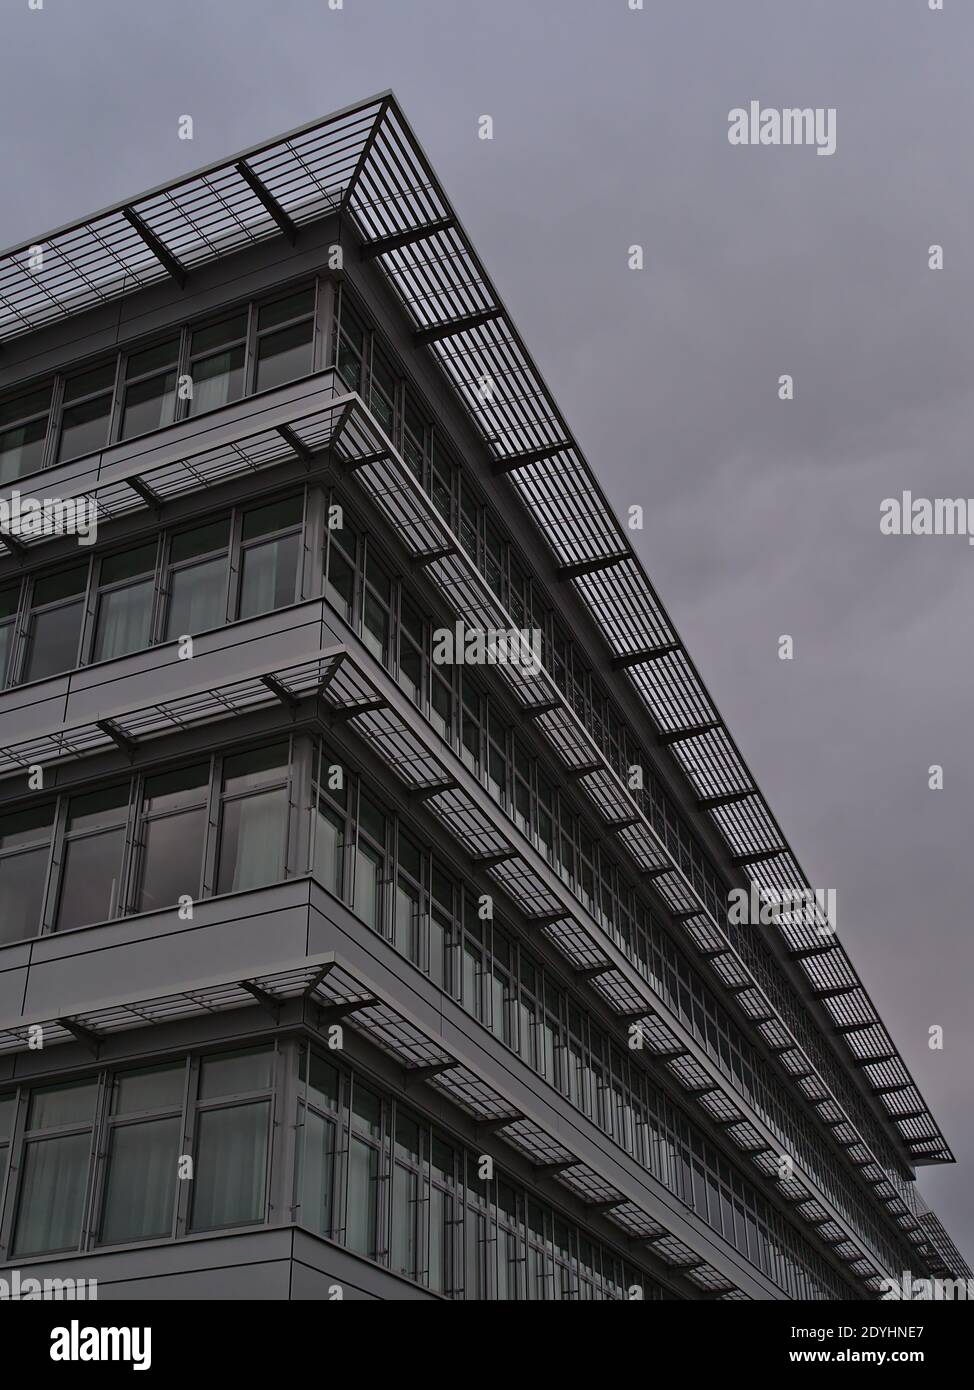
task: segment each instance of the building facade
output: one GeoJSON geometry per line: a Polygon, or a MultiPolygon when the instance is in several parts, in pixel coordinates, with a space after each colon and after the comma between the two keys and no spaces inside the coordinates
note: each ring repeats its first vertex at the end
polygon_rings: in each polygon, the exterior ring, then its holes
{"type": "Polygon", "coordinates": [[[833,1299],[881,1297],[888,1278],[970,1273],[913,1186],[916,1166],[953,1158],[641,567],[392,95],[388,93],[3,255],[0,275],[0,1276],[97,1279],[99,1298],[833,1299]],[[774,908],[729,913],[731,894],[774,908]]]}

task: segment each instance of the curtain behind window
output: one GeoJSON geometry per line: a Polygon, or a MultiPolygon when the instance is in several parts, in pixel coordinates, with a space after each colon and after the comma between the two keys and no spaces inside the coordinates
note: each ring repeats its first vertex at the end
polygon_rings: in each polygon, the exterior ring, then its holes
{"type": "Polygon", "coordinates": [[[263,1219],[269,1106],[266,1101],[242,1106],[206,1111],[200,1114],[194,1181],[192,1228],[198,1230],[252,1223],[263,1219]]]}
{"type": "Polygon", "coordinates": [[[14,1245],[17,1254],[33,1254],[76,1247],[79,1241],[91,1143],[90,1134],[84,1133],[28,1143],[26,1149],[17,1227],[14,1245]]]}

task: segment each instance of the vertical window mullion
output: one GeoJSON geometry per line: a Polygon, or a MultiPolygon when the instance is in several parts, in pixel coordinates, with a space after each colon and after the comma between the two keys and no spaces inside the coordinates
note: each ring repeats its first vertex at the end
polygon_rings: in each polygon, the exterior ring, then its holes
{"type": "Polygon", "coordinates": [[[3,1188],[0,1193],[3,1203],[0,1213],[0,1258],[6,1260],[12,1244],[15,1220],[20,1188],[20,1177],[23,1167],[25,1146],[24,1139],[29,1101],[29,1091],[22,1086],[19,1091],[8,1151],[7,1171],[3,1188]]]}
{"type": "Polygon", "coordinates": [[[174,423],[187,418],[190,401],[180,398],[180,384],[183,377],[191,375],[190,364],[190,329],[187,324],[183,324],[180,330],[180,341],[176,364],[176,397],[174,413],[174,423]]]}
{"type": "Polygon", "coordinates": [[[228,570],[224,621],[229,624],[236,619],[240,598],[240,580],[242,565],[242,543],[243,509],[238,507],[234,509],[231,519],[230,539],[228,549],[228,570]]]}
{"type": "Polygon", "coordinates": [[[60,876],[64,861],[65,845],[65,833],[68,797],[63,794],[59,799],[55,818],[51,852],[41,925],[41,935],[53,932],[56,915],[60,876]]]}
{"type": "Polygon", "coordinates": [[[207,821],[206,844],[204,849],[201,894],[204,899],[214,896],[216,882],[220,811],[223,756],[214,755],[211,764],[207,804],[207,821]]]}
{"type": "Polygon", "coordinates": [[[92,1141],[89,1163],[89,1172],[80,1233],[80,1248],[83,1252],[91,1247],[99,1227],[101,1203],[104,1198],[104,1189],[107,1164],[107,1147],[109,1136],[109,1118],[112,1089],[112,1080],[108,1073],[103,1071],[98,1076],[98,1092],[92,1126],[92,1141]]]}
{"type": "Polygon", "coordinates": [[[60,373],[55,376],[52,392],[51,406],[48,423],[48,429],[42,461],[42,470],[53,466],[60,436],[61,413],[63,404],[64,374],[60,373]]]}
{"type": "Polygon", "coordinates": [[[106,445],[110,445],[118,441],[121,426],[122,402],[124,387],[124,366],[127,359],[127,353],[117,352],[115,363],[115,376],[112,391],[112,403],[106,441],[106,445]]]}
{"type": "MultiPolygon", "coordinates": [[[[196,1135],[197,1102],[201,1064],[200,1057],[194,1055],[189,1058],[184,1095],[182,1125],[182,1145],[180,1157],[194,1154],[196,1135]]],[[[192,1194],[195,1178],[194,1168],[194,1178],[187,1180],[177,1178],[176,1211],[176,1239],[184,1236],[188,1229],[192,1194]]]]}

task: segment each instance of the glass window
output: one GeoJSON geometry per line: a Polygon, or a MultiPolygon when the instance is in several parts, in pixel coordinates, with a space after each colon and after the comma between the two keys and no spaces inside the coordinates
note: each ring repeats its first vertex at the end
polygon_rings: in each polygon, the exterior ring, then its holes
{"type": "Polygon", "coordinates": [[[9,1145],[12,1132],[16,1103],[16,1098],[14,1094],[0,1095],[0,1188],[2,1188],[6,1175],[8,1160],[9,1145]]]}
{"type": "Polygon", "coordinates": [[[192,1207],[191,1230],[202,1230],[253,1223],[263,1220],[269,1114],[270,1104],[265,1101],[241,1106],[203,1111],[199,1118],[192,1207]]]}
{"type": "Polygon", "coordinates": [[[107,1153],[107,1170],[100,1237],[102,1243],[118,1243],[169,1236],[172,1232],[182,1128],[182,1112],[186,1070],[182,1063],[119,1074],[114,1081],[107,1153]],[[134,1115],[141,1117],[135,1123],[130,1117],[134,1115]],[[155,1118],[143,1118],[156,1111],[155,1118]]]}
{"type": "Polygon", "coordinates": [[[239,891],[282,879],[284,871],[284,845],[287,823],[287,745],[275,745],[272,749],[228,759],[225,768],[217,892],[239,891]],[[234,795],[236,783],[248,780],[257,786],[276,781],[279,786],[234,795]],[[273,757],[273,765],[259,767],[260,760],[268,756],[273,757]]]}
{"type": "Polygon", "coordinates": [[[141,855],[140,879],[136,911],[151,911],[175,904],[185,894],[196,900],[200,893],[202,865],[207,822],[207,801],[210,772],[206,763],[147,778],[144,787],[140,841],[141,855]]]}
{"type": "Polygon", "coordinates": [[[28,1115],[28,1131],[25,1142],[13,1249],[18,1256],[77,1248],[80,1238],[92,1142],[91,1132],[97,1087],[94,1082],[85,1081],[64,1086],[41,1088],[32,1094],[28,1115]]]}
{"type": "Polygon", "coordinates": [[[214,521],[175,534],[170,541],[169,606],[165,639],[171,640],[186,634],[193,635],[224,624],[227,618],[228,559],[230,536],[230,519],[214,521]]]}
{"type": "Polygon", "coordinates": [[[315,292],[313,287],[308,287],[261,305],[258,315],[258,331],[262,332],[313,314],[314,308],[315,292]]]}
{"type": "Polygon", "coordinates": [[[0,407],[0,484],[7,483],[39,470],[43,465],[53,385],[49,385],[4,403],[0,407]]]}
{"type": "Polygon", "coordinates": [[[150,643],[156,556],[156,542],[151,542],[120,554],[104,558],[100,567],[93,660],[98,661],[121,656],[147,647],[150,643]]]}
{"type": "Polygon", "coordinates": [[[314,857],[314,875],[325,888],[339,896],[343,893],[343,855],[345,832],[345,820],[319,795],[315,828],[314,857]]]}
{"type": "Polygon", "coordinates": [[[371,1258],[375,1258],[379,1197],[379,1149],[367,1140],[378,1140],[381,1135],[382,1104],[379,1097],[355,1081],[351,1111],[352,1133],[349,1140],[347,1189],[346,1242],[349,1248],[371,1258]]]}
{"type": "Polygon", "coordinates": [[[334,1196],[336,1124],[333,1118],[320,1111],[337,1112],[339,1078],[337,1070],[313,1051],[309,1058],[303,1052],[300,1061],[300,1080],[305,1083],[306,1105],[302,1104],[298,1111],[303,1125],[303,1142],[299,1144],[296,1189],[299,1195],[302,1223],[321,1234],[330,1235],[333,1223],[332,1205],[334,1196]]]}
{"type": "Polygon", "coordinates": [[[177,1116],[112,1128],[108,1144],[107,1173],[101,1236],[102,1243],[118,1243],[169,1236],[172,1228],[181,1132],[181,1116],[177,1116]]]}
{"type": "Polygon", "coordinates": [[[346,621],[351,621],[354,605],[357,546],[357,533],[347,522],[342,528],[329,529],[327,545],[326,576],[326,595],[331,603],[346,621]]]}
{"type": "Polygon", "coordinates": [[[61,872],[59,903],[55,926],[57,930],[64,930],[113,918],[120,909],[122,868],[125,845],[129,790],[128,783],[118,788],[72,797],[69,803],[61,872]]]}
{"type": "Polygon", "coordinates": [[[308,373],[312,370],[314,289],[309,288],[260,306],[258,311],[255,391],[263,391],[308,373]]]}
{"type": "Polygon", "coordinates": [[[245,618],[280,608],[295,601],[304,499],[296,497],[245,512],[243,519],[239,618],[245,618]]]}
{"type": "Polygon", "coordinates": [[[122,439],[145,433],[169,424],[175,419],[177,371],[180,338],[176,337],[160,345],[129,356],[126,363],[126,373],[123,394],[120,435],[122,439]]]}
{"type": "Polygon", "coordinates": [[[54,804],[48,804],[0,817],[0,945],[37,935],[40,924],[54,816],[54,804]]]}
{"type": "Polygon", "coordinates": [[[212,1055],[204,1059],[201,1067],[200,1100],[209,1100],[236,1096],[269,1089],[272,1083],[274,1053],[265,1047],[212,1055]]]}
{"type": "Polygon", "coordinates": [[[303,1106],[304,1141],[298,1152],[297,1189],[300,1195],[302,1224],[323,1235],[331,1235],[335,1160],[335,1122],[303,1106]]]}
{"type": "Polygon", "coordinates": [[[305,324],[298,324],[279,332],[265,335],[258,340],[256,391],[267,390],[311,372],[313,326],[310,320],[305,324]]]}
{"type": "Polygon", "coordinates": [[[84,609],[84,596],[87,585],[88,565],[86,561],[54,576],[34,581],[31,609],[27,625],[28,635],[27,652],[23,681],[33,681],[73,669],[77,666],[84,609]]]}
{"type": "Polygon", "coordinates": [[[349,388],[354,391],[361,390],[363,366],[366,353],[366,331],[348,306],[346,298],[343,294],[340,312],[340,327],[337,350],[337,367],[343,379],[349,388]]]}
{"type": "Polygon", "coordinates": [[[17,582],[0,587],[0,690],[5,685],[15,634],[15,621],[19,606],[21,584],[17,582]]]}
{"type": "Polygon", "coordinates": [[[115,363],[92,370],[87,370],[65,381],[58,455],[60,461],[99,450],[107,444],[112,409],[115,363]]]}
{"type": "Polygon", "coordinates": [[[246,310],[214,324],[204,325],[192,332],[190,347],[190,374],[192,378],[193,394],[189,404],[189,414],[193,415],[217,408],[240,398],[244,392],[245,349],[248,315],[246,310]]]}

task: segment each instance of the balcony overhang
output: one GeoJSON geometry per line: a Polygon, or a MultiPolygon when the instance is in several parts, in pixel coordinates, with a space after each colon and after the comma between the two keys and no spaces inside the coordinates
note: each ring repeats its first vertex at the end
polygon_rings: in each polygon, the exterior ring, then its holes
{"type": "MultiPolygon", "coordinates": [[[[534,846],[489,798],[468,768],[419,715],[403,691],[366,650],[340,642],[287,667],[257,668],[228,682],[195,687],[159,703],[114,711],[110,722],[99,718],[32,737],[5,750],[0,773],[108,751],[121,745],[137,753],[168,734],[280,704],[294,711],[305,704],[309,718],[350,727],[389,769],[413,801],[420,800],[470,860],[471,869],[491,879],[562,956],[572,971],[584,973],[589,984],[624,1024],[638,1024],[643,1048],[710,1119],[725,1128],[728,1137],[764,1176],[774,1181],[782,1143],[743,1099],[598,922],[588,914],[534,846]]],[[[795,1200],[826,1197],[796,1163],[795,1200]]],[[[859,1240],[847,1222],[828,1206],[842,1240],[859,1240]]],[[[884,1275],[877,1255],[867,1246],[857,1246],[861,1257],[870,1261],[872,1275],[884,1275]]],[[[97,1039],[99,1026],[79,1013],[70,1023],[97,1039]]],[[[256,980],[244,992],[272,1004],[275,995],[256,980]]],[[[442,1058],[413,1059],[415,1066],[438,1066],[442,1058]]]]}
{"type": "Polygon", "coordinates": [[[117,998],[91,1004],[60,1018],[20,1019],[0,1025],[0,1055],[30,1050],[32,1037],[43,1036],[46,1048],[82,1039],[96,1050],[102,1040],[141,1028],[251,1007],[256,1001],[277,1011],[291,1000],[303,1000],[318,1009],[326,1024],[338,1018],[402,1065],[406,1080],[429,1085],[566,1189],[598,1215],[604,1216],[634,1241],[652,1241],[653,1254],[677,1274],[710,1291],[747,1297],[726,1269],[717,1268],[659,1222],[645,1207],[576,1155],[563,1140],[518,1107],[499,1085],[480,1076],[469,1058],[428,1031],[398,1000],[392,999],[336,952],[317,953],[248,978],[209,978],[161,995],[117,998]]]}

